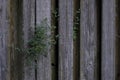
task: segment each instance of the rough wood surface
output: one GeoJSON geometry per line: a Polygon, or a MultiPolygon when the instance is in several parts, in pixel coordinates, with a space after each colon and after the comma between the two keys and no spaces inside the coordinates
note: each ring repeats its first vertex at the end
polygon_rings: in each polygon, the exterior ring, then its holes
{"type": "MultiPolygon", "coordinates": [[[[44,53],[48,55],[47,56],[41,55],[40,56],[37,62],[37,67],[38,65],[37,69],[38,67],[37,72],[37,80],[51,80],[51,63],[50,50],[50,46],[48,46],[47,53],[44,53]]],[[[47,23],[51,28],[51,1],[49,0],[36,0],[36,25],[39,25],[41,22],[42,21],[45,19],[47,19],[47,23]]],[[[48,29],[47,34],[50,35],[50,31],[48,29]]],[[[48,41],[47,39],[46,41],[48,41]]]]}
{"type": "Polygon", "coordinates": [[[0,80],[6,80],[7,75],[6,77],[7,73],[7,41],[8,33],[7,35],[8,29],[8,21],[7,14],[8,16],[7,11],[7,4],[8,0],[0,0],[0,80]]]}
{"type": "Polygon", "coordinates": [[[81,10],[80,15],[81,13],[80,19],[81,17],[80,22],[80,79],[83,80],[98,80],[97,75],[98,74],[97,71],[97,54],[98,56],[97,50],[98,52],[97,43],[97,26],[98,28],[97,23],[97,9],[96,0],[81,0],[81,5],[80,3],[81,7],[80,5],[81,10]]]}
{"type": "MultiPolygon", "coordinates": [[[[27,48],[29,46],[27,44],[34,34],[35,22],[35,0],[23,0],[23,19],[24,23],[23,21],[23,26],[24,36],[23,34],[24,42],[24,48],[27,48]]],[[[34,61],[30,64],[28,66],[28,62],[26,59],[24,62],[24,80],[35,80],[35,68],[34,61]]]]}
{"type": "Polygon", "coordinates": [[[18,53],[22,53],[20,52],[19,52],[15,49],[17,48],[21,48],[23,43],[22,42],[22,16],[23,18],[22,13],[22,1],[20,0],[15,1],[17,0],[12,1],[14,0],[9,0],[9,2],[7,4],[9,5],[7,6],[9,15],[8,14],[9,22],[9,26],[8,24],[9,28],[8,26],[9,32],[8,30],[9,34],[8,39],[8,45],[7,43],[8,47],[8,58],[7,56],[8,60],[8,80],[19,80],[23,79],[23,73],[22,75],[23,71],[23,67],[22,62],[21,58],[22,60],[22,55],[18,53]]]}
{"type": "Polygon", "coordinates": [[[73,0],[59,0],[59,61],[58,59],[59,63],[59,80],[73,80],[73,0]]]}
{"type": "MultiPolygon", "coordinates": [[[[120,23],[119,14],[120,14],[119,5],[120,1],[118,0],[81,0],[0,0],[0,80],[119,80],[120,78],[120,59],[117,59],[120,57],[119,53],[120,39],[115,39],[119,37],[120,31],[119,27],[120,23]],[[46,55],[40,55],[38,60],[34,61],[31,65],[27,65],[27,61],[23,59],[23,55],[16,53],[23,53],[16,51],[16,48],[24,49],[28,47],[27,44],[29,40],[33,37],[34,31],[35,26],[40,24],[44,19],[47,19],[47,23],[51,28],[51,24],[54,24],[60,28],[58,28],[59,36],[59,40],[57,46],[51,47],[49,44],[46,55]],[[81,12],[80,13],[80,19],[79,32],[77,33],[77,37],[76,41],[73,41],[73,35],[74,31],[73,31],[75,11],[80,7],[81,12]],[[57,9],[58,7],[59,13],[59,20],[55,19],[51,20],[51,10],[57,9]],[[37,67],[35,69],[35,63],[37,63],[37,67]],[[97,67],[101,64],[100,68],[97,67]],[[98,10],[101,8],[101,11],[98,10]],[[101,39],[101,43],[100,40],[98,40],[101,39]]],[[[49,29],[47,32],[48,35],[52,34],[49,29]]],[[[45,41],[48,42],[50,38],[45,41]]],[[[54,32],[52,36],[55,36],[54,32]]]]}
{"type": "Polygon", "coordinates": [[[116,11],[115,2],[117,0],[112,0],[106,1],[108,0],[103,0],[102,3],[102,9],[103,7],[102,14],[102,80],[115,80],[115,54],[116,56],[115,50],[116,46],[115,48],[115,40],[116,42],[115,37],[115,31],[116,25],[115,27],[116,22],[115,21],[116,15],[115,11],[116,13],[115,9],[116,11]]]}
{"type": "Polygon", "coordinates": [[[15,68],[14,64],[15,64],[14,56],[15,52],[14,51],[15,45],[14,41],[15,43],[15,16],[17,15],[14,14],[15,8],[14,9],[15,3],[14,1],[13,4],[11,0],[9,0],[8,4],[7,8],[8,6],[8,11],[9,15],[8,16],[9,20],[9,24],[8,27],[9,25],[8,30],[9,28],[8,37],[8,58],[7,56],[8,60],[8,75],[7,80],[15,80],[15,68]]]}
{"type": "Polygon", "coordinates": [[[2,70],[2,66],[1,62],[2,63],[0,58],[0,80],[2,79],[2,73],[1,68],[2,70]]]}

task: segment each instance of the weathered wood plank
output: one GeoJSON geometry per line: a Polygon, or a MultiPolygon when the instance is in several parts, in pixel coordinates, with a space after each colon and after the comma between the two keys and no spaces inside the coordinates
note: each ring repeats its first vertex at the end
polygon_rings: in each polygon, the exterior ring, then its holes
{"type": "Polygon", "coordinates": [[[98,52],[97,45],[97,26],[98,28],[97,23],[98,25],[97,20],[97,9],[96,0],[81,0],[81,2],[80,6],[81,10],[80,15],[81,13],[80,19],[81,17],[80,22],[80,79],[83,80],[98,80],[97,75],[98,77],[97,73],[98,75],[97,70],[97,57],[98,53],[97,50],[98,52]]]}
{"type": "Polygon", "coordinates": [[[116,25],[115,27],[116,22],[115,21],[116,16],[115,5],[115,1],[117,0],[112,0],[106,1],[108,0],[103,0],[102,3],[102,9],[103,7],[102,12],[102,80],[115,80],[115,55],[116,55],[115,51],[116,53],[115,48],[116,48],[115,45],[115,40],[116,42],[115,37],[115,31],[116,25]]]}
{"type": "Polygon", "coordinates": [[[21,58],[22,60],[22,55],[18,53],[22,53],[20,52],[19,52],[15,49],[17,48],[21,48],[23,44],[22,41],[22,16],[23,18],[22,13],[22,1],[20,0],[15,1],[11,0],[9,0],[8,4],[10,4],[6,7],[8,7],[8,11],[9,15],[8,14],[9,22],[9,29],[8,44],[8,58],[7,56],[8,60],[8,72],[9,70],[8,75],[8,80],[17,80],[15,79],[19,80],[23,79],[23,73],[22,75],[23,71],[23,67],[22,62],[21,58]]]}
{"type": "Polygon", "coordinates": [[[8,30],[9,28],[8,35],[9,33],[8,38],[8,52],[7,57],[8,55],[7,59],[8,57],[8,73],[7,80],[15,80],[14,70],[15,72],[14,68],[15,70],[14,63],[15,63],[14,58],[14,49],[12,48],[16,48],[13,46],[15,46],[14,41],[15,43],[15,33],[14,35],[15,31],[15,27],[14,29],[15,25],[15,17],[14,10],[15,12],[14,5],[15,7],[15,2],[13,2],[13,4],[11,0],[9,0],[8,5],[8,15],[9,21],[9,25],[8,30]],[[13,17],[13,15],[14,15],[14,16],[13,17]],[[11,67],[12,67],[12,68],[11,69],[11,67]]]}
{"type": "MultiPolygon", "coordinates": [[[[37,62],[38,66],[37,64],[38,68],[37,66],[38,69],[37,70],[37,80],[51,80],[51,60],[50,51],[50,47],[48,43],[48,46],[47,53],[44,53],[48,56],[40,55],[40,56],[37,62]]],[[[36,0],[36,24],[38,25],[45,19],[47,19],[47,23],[51,28],[51,0],[36,0]]],[[[48,29],[47,34],[50,35],[50,31],[48,29]]],[[[47,39],[46,41],[48,41],[47,39]]]]}
{"type": "MultiPolygon", "coordinates": [[[[23,26],[24,36],[23,34],[24,42],[24,48],[27,48],[28,46],[28,44],[27,44],[32,37],[34,33],[35,23],[35,0],[23,0],[23,19],[24,23],[23,21],[23,26]]],[[[28,61],[26,59],[24,62],[24,80],[35,80],[35,68],[34,61],[32,62],[30,62],[32,63],[28,65],[28,61]]]]}
{"type": "Polygon", "coordinates": [[[7,73],[7,41],[8,33],[7,35],[8,29],[8,20],[7,15],[8,17],[7,8],[8,5],[7,4],[8,0],[0,0],[0,80],[6,80],[7,75],[6,77],[7,73]]]}
{"type": "Polygon", "coordinates": [[[1,56],[0,58],[0,80],[2,80],[2,73],[1,69],[3,68],[1,68],[2,64],[1,65],[2,61],[1,63],[1,56]]]}
{"type": "Polygon", "coordinates": [[[73,80],[73,0],[59,0],[59,80],[73,80]]]}

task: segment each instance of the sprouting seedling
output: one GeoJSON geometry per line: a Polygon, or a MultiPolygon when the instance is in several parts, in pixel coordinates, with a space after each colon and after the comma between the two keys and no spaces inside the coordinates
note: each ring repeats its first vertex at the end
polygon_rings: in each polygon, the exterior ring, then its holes
{"type": "Polygon", "coordinates": [[[48,45],[49,39],[48,41],[49,35],[47,33],[50,28],[48,24],[47,19],[45,19],[40,23],[42,24],[38,24],[35,29],[35,33],[33,37],[29,40],[27,44],[29,46],[26,48],[21,48],[23,49],[17,48],[14,49],[20,52],[20,53],[24,53],[24,60],[25,58],[28,63],[29,63],[35,60],[41,55],[46,56],[47,54],[48,45]]]}
{"type": "Polygon", "coordinates": [[[29,64],[34,61],[38,59],[39,56],[45,56],[46,58],[47,54],[47,53],[49,46],[54,45],[56,44],[56,40],[59,36],[60,35],[55,35],[55,37],[53,38],[50,37],[52,36],[48,34],[48,31],[51,31],[56,29],[56,26],[52,26],[48,25],[48,22],[46,17],[45,19],[41,21],[41,24],[37,24],[35,28],[35,33],[33,37],[29,40],[27,44],[29,46],[26,48],[16,48],[14,49],[20,52],[18,53],[24,53],[23,56],[24,54],[24,58],[28,64],[29,64]]]}
{"type": "Polygon", "coordinates": [[[73,39],[75,40],[77,37],[77,32],[79,31],[80,21],[80,9],[78,9],[75,13],[74,21],[73,32],[73,39]]]}
{"type": "Polygon", "coordinates": [[[29,50],[30,54],[35,56],[35,58],[38,58],[36,57],[40,55],[44,55],[48,52],[46,52],[48,47],[47,48],[48,44],[48,36],[47,32],[49,28],[49,27],[46,21],[48,20],[46,19],[44,19],[39,26],[38,24],[35,31],[35,34],[33,38],[28,42],[29,48],[29,50]]]}
{"type": "Polygon", "coordinates": [[[57,8],[56,10],[51,10],[52,14],[55,18],[58,18],[59,16],[57,8]]]}

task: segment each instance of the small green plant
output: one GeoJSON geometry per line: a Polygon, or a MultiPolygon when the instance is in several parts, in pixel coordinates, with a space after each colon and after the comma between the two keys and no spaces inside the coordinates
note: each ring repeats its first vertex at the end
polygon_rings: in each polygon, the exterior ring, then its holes
{"type": "Polygon", "coordinates": [[[52,16],[51,14],[52,18],[51,16],[52,19],[51,22],[52,20],[51,25],[51,39],[50,43],[52,46],[56,45],[57,42],[59,37],[58,30],[57,26],[58,28],[58,23],[59,15],[57,7],[56,9],[52,9],[51,12],[52,16]]]}
{"type": "Polygon", "coordinates": [[[48,33],[50,29],[49,25],[47,23],[47,19],[45,19],[41,22],[42,23],[36,26],[34,36],[29,40],[27,44],[29,46],[27,48],[23,49],[16,48],[16,50],[22,53],[24,53],[24,56],[23,54],[25,61],[26,59],[27,63],[31,63],[32,61],[37,60],[37,58],[41,55],[42,55],[46,57],[47,56],[47,52],[50,45],[49,43],[50,43],[49,37],[51,36],[48,34],[48,33]]]}
{"type": "Polygon", "coordinates": [[[29,57],[37,58],[39,55],[46,55],[47,51],[46,53],[47,49],[48,40],[47,42],[48,38],[47,40],[48,36],[47,33],[48,27],[47,23],[42,22],[41,24],[36,27],[35,33],[33,37],[28,43],[29,48],[28,49],[29,53],[29,57]]]}
{"type": "Polygon", "coordinates": [[[58,9],[54,10],[51,10],[52,16],[57,19],[59,18],[58,9]]]}
{"type": "Polygon", "coordinates": [[[73,33],[73,39],[75,40],[77,38],[77,34],[79,30],[80,22],[80,9],[78,9],[75,13],[74,20],[73,33]]]}

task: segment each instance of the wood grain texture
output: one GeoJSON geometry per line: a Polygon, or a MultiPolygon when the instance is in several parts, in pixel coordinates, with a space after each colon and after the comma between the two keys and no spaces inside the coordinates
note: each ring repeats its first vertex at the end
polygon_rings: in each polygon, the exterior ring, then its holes
{"type": "Polygon", "coordinates": [[[14,14],[15,8],[14,9],[15,5],[15,2],[11,3],[13,2],[10,0],[9,0],[8,4],[7,8],[8,6],[8,15],[9,21],[9,25],[8,29],[9,27],[8,35],[9,33],[8,38],[8,58],[7,56],[8,60],[8,75],[7,80],[15,80],[15,65],[14,67],[15,61],[14,57],[15,53],[14,49],[15,47],[15,42],[14,44],[15,40],[15,18],[16,14],[14,14]]]}
{"type": "MultiPolygon", "coordinates": [[[[37,64],[38,67],[37,72],[37,80],[51,80],[51,60],[50,51],[50,47],[48,43],[47,43],[48,46],[47,53],[44,53],[48,56],[40,55],[38,60],[37,62],[38,66],[37,64]]],[[[36,24],[38,25],[45,19],[47,19],[47,23],[51,28],[51,0],[36,0],[36,24]]],[[[47,33],[49,36],[51,32],[50,31],[49,29],[47,32],[47,33]]],[[[46,40],[48,42],[49,38],[46,40]]]]}
{"type": "Polygon", "coordinates": [[[59,0],[59,80],[73,80],[73,0],[59,0]]]}
{"type": "MultiPolygon", "coordinates": [[[[35,0],[23,0],[23,28],[24,36],[23,34],[24,42],[24,48],[27,48],[28,46],[28,44],[27,44],[34,34],[35,22],[35,0]]],[[[24,80],[35,80],[35,68],[34,61],[29,65],[28,66],[28,62],[26,59],[24,62],[24,80]]]]}
{"type": "Polygon", "coordinates": [[[14,0],[9,0],[8,4],[10,4],[6,7],[8,7],[8,11],[9,15],[8,14],[9,22],[9,29],[8,44],[8,66],[9,74],[8,72],[9,76],[8,74],[8,80],[19,80],[23,79],[23,73],[22,75],[23,71],[23,66],[22,62],[21,58],[22,60],[22,55],[20,53],[22,52],[17,51],[16,48],[21,48],[23,44],[22,35],[22,31],[23,33],[22,28],[22,16],[23,18],[22,13],[22,1],[20,0],[15,1],[17,0],[12,1],[14,0]]]}
{"type": "Polygon", "coordinates": [[[81,0],[80,5],[81,5],[80,7],[81,9],[80,16],[81,14],[80,19],[80,79],[83,80],[98,80],[97,73],[98,75],[97,70],[97,54],[98,56],[97,50],[98,52],[97,43],[97,26],[98,28],[97,23],[97,9],[96,0],[81,0]]]}
{"type": "Polygon", "coordinates": [[[0,58],[0,80],[2,79],[2,73],[1,68],[2,70],[2,66],[1,62],[2,63],[0,58]]]}
{"type": "Polygon", "coordinates": [[[7,4],[8,0],[0,0],[0,80],[6,80],[7,74],[7,46],[8,32],[8,18],[7,7],[8,5],[7,4]]]}
{"type": "Polygon", "coordinates": [[[115,37],[115,31],[116,25],[115,27],[116,21],[115,23],[116,14],[115,7],[116,9],[115,2],[117,0],[112,0],[106,1],[108,0],[103,0],[102,3],[102,9],[103,7],[102,12],[102,80],[115,80],[115,55],[116,55],[115,51],[116,53],[115,48],[116,48],[115,45],[115,40],[116,42],[115,37]]]}

